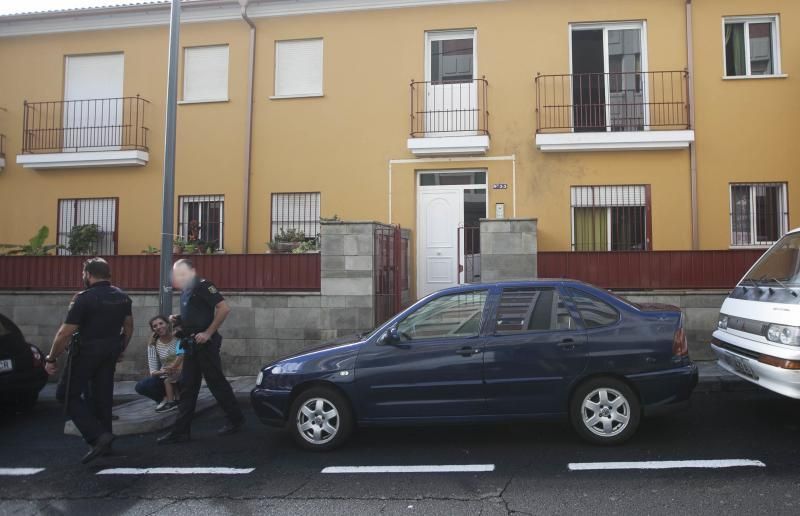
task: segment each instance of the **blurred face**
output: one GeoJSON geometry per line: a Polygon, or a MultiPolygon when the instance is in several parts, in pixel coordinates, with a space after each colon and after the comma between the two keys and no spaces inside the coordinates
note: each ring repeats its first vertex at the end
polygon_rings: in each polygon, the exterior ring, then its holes
{"type": "Polygon", "coordinates": [[[151,328],[154,333],[160,337],[166,336],[169,331],[169,326],[164,320],[160,319],[156,319],[151,323],[151,328]]]}
{"type": "Polygon", "coordinates": [[[174,265],[172,274],[175,287],[182,290],[191,285],[195,277],[195,270],[182,263],[174,265]]]}

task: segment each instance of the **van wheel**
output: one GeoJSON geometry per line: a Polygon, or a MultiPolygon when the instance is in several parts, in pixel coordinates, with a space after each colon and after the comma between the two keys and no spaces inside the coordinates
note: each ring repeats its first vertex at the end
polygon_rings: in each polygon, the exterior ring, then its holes
{"type": "Polygon", "coordinates": [[[353,426],[353,416],[348,400],[335,389],[324,387],[315,387],[300,393],[293,403],[290,411],[288,424],[289,430],[295,441],[300,447],[314,451],[329,451],[343,444],[352,432],[353,426]]]}
{"type": "Polygon", "coordinates": [[[608,377],[599,377],[584,382],[575,391],[570,402],[570,417],[573,427],[583,439],[594,444],[607,445],[621,444],[631,438],[638,428],[641,418],[641,406],[637,396],[628,385],[616,379],[608,377]]]}

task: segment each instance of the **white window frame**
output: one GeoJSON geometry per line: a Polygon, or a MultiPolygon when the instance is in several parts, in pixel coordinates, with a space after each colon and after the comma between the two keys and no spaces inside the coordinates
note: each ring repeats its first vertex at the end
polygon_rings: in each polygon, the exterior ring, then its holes
{"type": "Polygon", "coordinates": [[[424,73],[425,81],[429,83],[432,79],[431,72],[431,44],[435,41],[445,41],[463,39],[472,39],[473,43],[473,64],[472,68],[473,72],[473,81],[478,77],[477,34],[477,30],[473,28],[469,29],[434,30],[425,32],[425,68],[424,73]]]}
{"type": "Polygon", "coordinates": [[[229,44],[216,44],[212,45],[205,45],[186,47],[183,48],[183,61],[182,99],[179,103],[182,104],[203,103],[224,102],[229,102],[230,76],[230,49],[229,44]],[[214,48],[224,48],[227,50],[226,59],[225,91],[224,95],[219,97],[187,98],[186,93],[188,80],[187,67],[187,54],[192,51],[214,48]]]}
{"type": "Polygon", "coordinates": [[[753,248],[768,248],[775,242],[756,242],[757,230],[756,187],[760,185],[772,185],[781,187],[781,205],[778,207],[779,211],[780,230],[779,239],[788,232],[788,186],[786,182],[778,181],[774,182],[728,183],[729,209],[730,241],[730,248],[742,249],[753,248]],[[750,236],[749,243],[743,244],[735,244],[733,218],[734,209],[733,204],[733,188],[747,186],[749,191],[750,219],[750,236]]]}
{"type": "Polygon", "coordinates": [[[782,72],[780,46],[780,26],[779,15],[773,15],[745,16],[733,16],[723,17],[721,25],[722,57],[722,75],[724,79],[752,79],[765,78],[786,77],[782,72]],[[773,74],[757,75],[751,74],[749,26],[752,23],[771,23],[772,42],[773,70],[773,74]],[[725,37],[726,27],[728,23],[744,23],[745,53],[745,74],[738,76],[731,76],[727,75],[727,62],[725,37]]]}
{"type": "MultiPolygon", "coordinates": [[[[652,235],[649,233],[647,219],[653,215],[647,212],[652,209],[648,203],[647,190],[647,185],[637,184],[635,185],[574,185],[570,187],[571,250],[574,252],[577,246],[575,229],[575,208],[589,207],[595,209],[605,209],[606,213],[606,231],[608,236],[607,251],[612,251],[613,246],[612,233],[611,229],[612,225],[611,208],[617,207],[634,206],[645,208],[644,234],[645,238],[645,250],[650,250],[652,235]],[[641,188],[641,192],[636,192],[637,199],[640,195],[642,199],[641,203],[637,202],[624,202],[620,203],[602,202],[595,203],[593,198],[591,205],[585,206],[575,202],[578,191],[583,188],[589,188],[593,189],[593,197],[596,197],[598,193],[596,189],[603,188],[608,188],[607,193],[601,193],[603,196],[614,197],[613,190],[618,188],[623,189],[641,188]]],[[[623,193],[621,197],[626,197],[623,193]]]]}
{"type": "MultiPolygon", "coordinates": [[[[642,87],[643,95],[643,106],[649,106],[648,64],[647,23],[644,19],[639,21],[588,23],[578,22],[569,24],[568,33],[568,50],[569,72],[571,78],[573,73],[573,62],[572,35],[573,31],[588,30],[603,30],[603,50],[605,82],[606,123],[611,119],[611,112],[609,74],[608,30],[623,30],[636,29],[640,30],[642,87]]],[[[644,109],[644,119],[643,130],[649,131],[649,109],[644,109]]],[[[570,118],[571,132],[575,132],[574,123],[574,110],[570,109],[570,118]]],[[[572,86],[570,83],[570,99],[573,99],[572,86]]],[[[606,127],[606,132],[611,132],[611,127],[606,127]]]]}
{"type": "Polygon", "coordinates": [[[273,85],[273,95],[269,98],[275,100],[281,99],[324,97],[324,74],[325,66],[324,37],[311,37],[309,38],[300,38],[280,40],[275,40],[274,45],[274,61],[273,72],[274,76],[273,85]],[[279,66],[278,49],[281,44],[287,44],[295,42],[307,42],[310,41],[320,41],[320,83],[318,92],[298,93],[278,93],[279,75],[279,66]]]}
{"type": "MultiPolygon", "coordinates": [[[[186,240],[188,236],[186,227],[186,223],[181,224],[180,222],[185,220],[184,211],[187,203],[202,203],[221,202],[220,219],[217,223],[220,225],[220,237],[216,251],[224,251],[224,232],[225,202],[224,195],[181,195],[179,198],[179,215],[178,219],[180,228],[178,232],[181,239],[186,240]]],[[[202,227],[203,221],[198,219],[198,222],[202,227]]],[[[202,209],[199,214],[202,216],[202,209]]]]}

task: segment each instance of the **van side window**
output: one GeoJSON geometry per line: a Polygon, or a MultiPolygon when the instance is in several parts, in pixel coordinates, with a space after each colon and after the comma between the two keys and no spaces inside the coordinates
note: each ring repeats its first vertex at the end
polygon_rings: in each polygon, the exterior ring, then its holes
{"type": "Polygon", "coordinates": [[[556,290],[552,288],[521,288],[519,289],[504,289],[497,309],[495,331],[499,334],[505,334],[535,331],[566,330],[575,329],[575,324],[563,300],[556,290]]]}
{"type": "Polygon", "coordinates": [[[591,295],[585,292],[570,288],[569,292],[580,314],[586,328],[589,329],[612,325],[619,320],[619,312],[610,305],[591,295]]]}

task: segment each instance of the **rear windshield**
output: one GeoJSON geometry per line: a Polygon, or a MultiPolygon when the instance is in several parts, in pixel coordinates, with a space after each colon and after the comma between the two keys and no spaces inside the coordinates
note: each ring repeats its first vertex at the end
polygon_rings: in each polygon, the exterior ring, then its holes
{"type": "Polygon", "coordinates": [[[752,283],[776,285],[781,285],[796,287],[800,286],[800,231],[785,236],[766,252],[742,281],[748,283],[752,283]]]}

